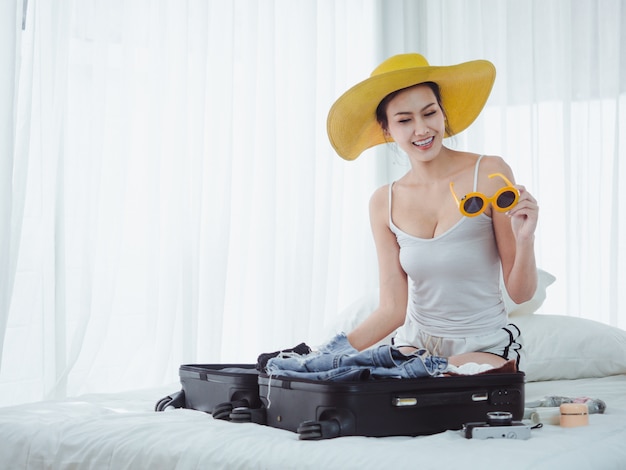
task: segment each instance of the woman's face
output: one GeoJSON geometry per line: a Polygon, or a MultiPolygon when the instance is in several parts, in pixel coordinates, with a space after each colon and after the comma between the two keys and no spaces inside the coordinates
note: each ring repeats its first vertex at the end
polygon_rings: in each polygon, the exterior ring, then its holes
{"type": "Polygon", "coordinates": [[[388,123],[387,132],[408,155],[417,157],[420,161],[429,161],[436,157],[440,151],[445,133],[445,116],[431,88],[426,85],[417,85],[400,92],[389,101],[386,112],[388,123]]]}

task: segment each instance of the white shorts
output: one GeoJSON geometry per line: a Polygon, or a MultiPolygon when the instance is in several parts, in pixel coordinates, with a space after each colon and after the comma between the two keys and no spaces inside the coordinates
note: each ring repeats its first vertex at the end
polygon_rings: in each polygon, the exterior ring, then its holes
{"type": "Polygon", "coordinates": [[[480,336],[462,337],[443,337],[433,336],[421,331],[414,322],[406,322],[396,333],[392,340],[393,345],[397,347],[409,346],[426,349],[431,355],[446,357],[471,352],[488,352],[509,360],[515,359],[519,369],[521,344],[519,341],[521,332],[517,326],[511,323],[492,333],[480,336]]]}

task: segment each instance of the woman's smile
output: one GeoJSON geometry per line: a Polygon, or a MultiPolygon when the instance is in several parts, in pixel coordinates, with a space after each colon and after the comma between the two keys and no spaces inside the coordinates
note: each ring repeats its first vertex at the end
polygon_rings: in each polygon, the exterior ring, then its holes
{"type": "Polygon", "coordinates": [[[434,142],[434,136],[429,137],[429,138],[417,141],[412,142],[414,146],[415,146],[423,150],[426,150],[431,148],[434,142]]]}

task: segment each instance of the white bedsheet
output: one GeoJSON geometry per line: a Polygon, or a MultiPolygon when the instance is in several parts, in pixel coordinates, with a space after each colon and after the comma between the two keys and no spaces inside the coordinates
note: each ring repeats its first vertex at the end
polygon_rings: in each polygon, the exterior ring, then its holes
{"type": "Polygon", "coordinates": [[[533,431],[530,440],[487,440],[465,439],[455,430],[430,436],[373,438],[361,437],[346,437],[317,441],[300,441],[295,433],[254,424],[237,424],[216,420],[202,412],[180,409],[157,413],[152,410],[157,399],[179,388],[176,384],[169,388],[120,394],[93,395],[57,402],[43,402],[0,409],[0,467],[10,469],[217,469],[379,469],[383,468],[458,469],[626,469],[626,375],[601,378],[530,383],[526,384],[526,401],[537,400],[547,395],[588,396],[606,400],[607,412],[601,415],[590,415],[590,426],[567,429],[554,424],[555,409],[542,409],[545,427],[533,431]]]}

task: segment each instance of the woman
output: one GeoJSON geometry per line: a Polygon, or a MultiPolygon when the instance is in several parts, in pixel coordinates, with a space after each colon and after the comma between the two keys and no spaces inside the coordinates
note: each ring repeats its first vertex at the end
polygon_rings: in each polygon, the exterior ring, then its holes
{"type": "Polygon", "coordinates": [[[444,145],[443,139],[467,128],[477,117],[489,96],[495,77],[495,67],[488,61],[473,61],[446,67],[431,66],[420,54],[402,54],[390,58],[377,67],[369,78],[349,90],[337,100],[329,112],[328,129],[330,141],[340,156],[349,160],[356,159],[366,148],[393,140],[408,155],[410,170],[400,179],[375,191],[370,202],[370,219],[379,262],[380,305],[366,320],[347,335],[350,344],[359,351],[371,346],[397,329],[393,343],[407,353],[417,348],[424,348],[434,355],[446,357],[454,367],[470,362],[499,367],[514,358],[519,366],[519,330],[509,323],[500,290],[500,275],[512,300],[519,304],[532,297],[538,284],[534,249],[534,235],[538,218],[538,207],[534,198],[523,186],[515,185],[511,169],[502,158],[452,150],[444,145]],[[483,207],[471,207],[477,201],[483,207]],[[503,196],[492,200],[494,194],[503,196]]]}

